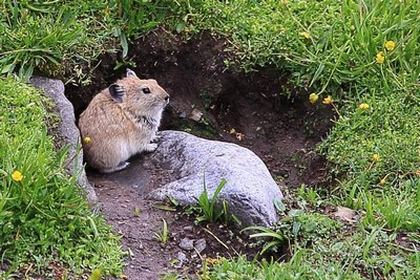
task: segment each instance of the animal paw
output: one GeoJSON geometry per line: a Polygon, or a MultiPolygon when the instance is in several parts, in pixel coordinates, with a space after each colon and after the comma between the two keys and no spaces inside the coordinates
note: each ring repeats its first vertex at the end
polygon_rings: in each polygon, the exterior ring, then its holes
{"type": "Polygon", "coordinates": [[[151,143],[147,145],[146,146],[144,149],[146,152],[152,152],[156,150],[158,146],[159,145],[155,143],[151,143]]]}
{"type": "Polygon", "coordinates": [[[101,173],[110,173],[122,170],[128,167],[130,163],[128,162],[123,162],[119,163],[116,167],[112,168],[104,169],[100,170],[101,173]]]}
{"type": "Polygon", "coordinates": [[[117,166],[117,170],[121,170],[127,168],[130,164],[130,162],[122,162],[117,166]]]}
{"type": "Polygon", "coordinates": [[[155,134],[151,139],[150,143],[156,143],[160,140],[161,136],[160,134],[155,134]]]}

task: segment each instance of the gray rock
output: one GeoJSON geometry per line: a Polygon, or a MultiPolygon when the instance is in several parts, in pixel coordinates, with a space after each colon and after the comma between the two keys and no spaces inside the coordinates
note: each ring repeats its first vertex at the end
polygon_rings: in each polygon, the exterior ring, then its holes
{"type": "Polygon", "coordinates": [[[189,205],[196,204],[196,200],[203,191],[204,187],[204,177],[209,194],[212,194],[223,177],[227,182],[219,197],[228,202],[230,212],[240,219],[244,226],[249,225],[270,225],[278,220],[273,202],[283,198],[279,187],[273,179],[263,161],[251,151],[235,144],[203,139],[184,132],[170,131],[162,131],[159,147],[151,156],[151,160],[158,162],[161,167],[168,170],[173,170],[169,183],[151,192],[150,196],[155,199],[164,200],[169,196],[173,198],[183,205],[189,205]]]}
{"type": "Polygon", "coordinates": [[[185,231],[191,231],[189,232],[193,231],[193,226],[184,226],[183,229],[185,231]]]}
{"type": "Polygon", "coordinates": [[[177,253],[177,257],[176,257],[178,261],[176,265],[175,263],[175,268],[181,268],[186,261],[187,261],[187,257],[186,254],[180,251],[180,252],[177,253]]]}
{"type": "Polygon", "coordinates": [[[52,127],[52,133],[55,138],[55,143],[58,149],[68,147],[68,154],[67,161],[65,164],[68,174],[72,176],[77,176],[77,182],[80,187],[82,187],[91,206],[95,206],[98,200],[95,191],[87,179],[83,163],[83,152],[81,148],[81,144],[80,133],[76,125],[74,111],[73,107],[69,100],[64,96],[64,84],[59,80],[50,79],[45,77],[34,77],[29,81],[35,87],[42,90],[46,96],[52,100],[54,104],[54,109],[58,116],[60,121],[57,127],[52,127]]]}
{"type": "Polygon", "coordinates": [[[199,253],[200,253],[205,249],[207,244],[206,245],[206,241],[203,237],[202,239],[198,239],[198,240],[194,242],[194,249],[199,253]]]}
{"type": "Polygon", "coordinates": [[[195,108],[194,108],[191,113],[190,112],[189,119],[190,119],[196,122],[199,122],[201,119],[203,115],[203,114],[204,113],[199,110],[195,108]]]}
{"type": "Polygon", "coordinates": [[[180,251],[180,252],[177,253],[177,259],[181,262],[183,262],[187,260],[187,258],[186,254],[180,251]]]}
{"type": "Polygon", "coordinates": [[[194,240],[190,239],[186,237],[184,238],[183,238],[180,242],[178,246],[182,249],[188,251],[190,251],[194,249],[194,240]]]}

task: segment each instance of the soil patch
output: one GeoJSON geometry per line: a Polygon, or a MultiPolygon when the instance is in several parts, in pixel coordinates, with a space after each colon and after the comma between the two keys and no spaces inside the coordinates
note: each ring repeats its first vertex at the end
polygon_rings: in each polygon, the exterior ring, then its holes
{"type": "MultiPolygon", "coordinates": [[[[315,185],[324,183],[326,178],[326,160],[314,152],[314,148],[328,132],[332,125],[331,119],[335,117],[331,107],[323,105],[313,106],[307,101],[308,92],[297,92],[287,84],[288,73],[281,73],[267,67],[256,72],[248,73],[226,69],[224,61],[230,56],[225,50],[227,46],[225,42],[206,33],[193,40],[185,41],[161,29],[138,39],[131,46],[127,61],[132,61],[135,65],[130,66],[141,78],[155,78],[171,96],[171,101],[164,115],[161,129],[183,130],[203,137],[237,143],[242,146],[249,148],[262,158],[274,176],[284,181],[289,188],[302,184],[315,185]],[[190,119],[194,109],[204,114],[199,122],[190,119]]],[[[117,54],[107,54],[102,59],[100,64],[93,72],[92,84],[85,86],[78,86],[70,84],[66,86],[66,95],[74,105],[77,116],[86,108],[92,97],[124,74],[125,67],[114,70],[119,59],[117,54]]]]}
{"type": "Polygon", "coordinates": [[[90,182],[94,184],[98,197],[102,204],[102,211],[107,220],[122,237],[123,248],[128,252],[127,263],[124,273],[129,280],[157,279],[161,276],[172,271],[193,277],[201,268],[205,259],[213,259],[221,257],[231,258],[241,255],[246,255],[250,258],[256,255],[258,249],[247,243],[248,237],[237,230],[228,228],[224,225],[211,224],[205,225],[195,225],[194,218],[178,211],[167,211],[171,209],[175,210],[174,206],[155,201],[148,200],[146,196],[149,189],[165,181],[165,174],[140,156],[132,160],[129,167],[123,171],[108,175],[100,174],[90,170],[88,176],[90,182]],[[180,249],[180,241],[185,238],[195,241],[205,240],[205,248],[201,251],[180,249]],[[164,247],[156,238],[154,233],[162,233],[163,219],[167,222],[169,231],[169,242],[164,247]]]}
{"type": "MultiPolygon", "coordinates": [[[[297,92],[287,84],[288,74],[266,68],[250,73],[226,69],[225,62],[229,55],[225,50],[227,46],[225,42],[206,33],[192,40],[186,41],[161,29],[140,38],[132,44],[127,60],[136,64],[130,66],[140,77],[156,79],[171,96],[171,101],[164,115],[162,129],[183,130],[207,138],[233,142],[250,149],[263,159],[275,179],[285,182],[286,186],[293,187],[303,185],[324,185],[327,177],[327,161],[315,153],[315,147],[331,128],[334,114],[330,107],[321,105],[313,106],[307,100],[308,92],[297,92]],[[294,98],[284,98],[288,95],[294,98]],[[202,113],[202,118],[196,118],[202,113]]],[[[244,253],[251,257],[256,253],[246,246],[240,235],[223,227],[213,226],[209,228],[228,248],[224,246],[200,226],[194,226],[190,218],[171,212],[162,211],[152,206],[156,203],[144,198],[148,188],[158,184],[165,174],[152,174],[145,161],[136,158],[128,170],[110,175],[100,175],[93,172],[88,172],[88,178],[94,184],[106,218],[123,237],[123,245],[131,252],[125,272],[129,279],[157,279],[159,274],[174,269],[180,250],[178,245],[180,239],[186,237],[193,239],[205,238],[209,246],[200,255],[190,252],[186,253],[188,261],[179,269],[190,275],[200,267],[203,254],[212,258],[220,255],[235,256],[232,252],[244,253]],[[153,237],[153,232],[160,232],[163,217],[168,223],[172,238],[167,246],[161,247],[153,237]],[[138,182],[130,177],[137,172],[143,172],[144,182],[138,182]]],[[[77,116],[86,108],[92,97],[124,74],[125,66],[115,69],[119,58],[118,54],[106,54],[93,72],[92,84],[86,86],[66,85],[66,95],[73,104],[77,116]]]]}

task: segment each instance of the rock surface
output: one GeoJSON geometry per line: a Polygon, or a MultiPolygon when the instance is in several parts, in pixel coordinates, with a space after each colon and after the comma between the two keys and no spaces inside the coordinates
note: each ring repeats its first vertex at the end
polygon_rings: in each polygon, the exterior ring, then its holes
{"type": "Polygon", "coordinates": [[[189,251],[193,250],[194,248],[194,240],[190,239],[186,237],[182,239],[179,244],[179,247],[184,250],[189,251]]]}
{"type": "Polygon", "coordinates": [[[204,179],[208,190],[211,195],[223,177],[227,182],[219,197],[228,202],[230,212],[234,214],[245,225],[270,225],[277,220],[276,211],[273,202],[283,198],[279,187],[273,179],[263,161],[250,150],[234,144],[203,139],[184,132],[172,131],[162,131],[159,148],[149,157],[164,169],[170,170],[171,177],[168,183],[151,192],[149,196],[155,199],[164,200],[168,197],[173,197],[180,203],[186,205],[196,204],[196,198],[204,191],[204,179]]]}
{"type": "Polygon", "coordinates": [[[54,102],[55,108],[54,108],[60,119],[58,127],[53,128],[55,144],[60,148],[68,147],[68,154],[66,166],[68,174],[78,176],[77,182],[81,188],[82,187],[91,206],[97,205],[97,197],[93,188],[87,179],[83,165],[83,152],[81,148],[80,133],[76,125],[73,107],[69,100],[64,96],[64,84],[59,80],[50,79],[45,77],[34,77],[29,81],[33,86],[42,90],[46,96],[50,98],[54,102]]]}
{"type": "MultiPolygon", "coordinates": [[[[124,184],[129,178],[132,185],[155,185],[147,197],[164,201],[168,197],[172,197],[184,205],[196,204],[196,200],[204,189],[204,178],[210,196],[223,178],[228,181],[220,195],[220,199],[228,202],[230,212],[238,218],[244,225],[272,225],[277,219],[274,201],[283,199],[279,187],[273,179],[263,161],[250,150],[231,143],[207,140],[180,131],[162,131],[158,149],[151,154],[142,155],[141,166],[130,166],[128,170],[108,175],[118,182],[121,174],[124,184]],[[150,168],[154,170],[151,172],[163,178],[157,182],[148,182],[150,168]],[[143,171],[144,165],[148,165],[148,171],[143,171]]],[[[68,174],[78,175],[78,183],[86,192],[87,198],[91,205],[95,205],[97,201],[95,191],[87,179],[83,165],[83,154],[80,141],[80,134],[75,122],[74,108],[64,95],[64,86],[61,81],[40,77],[32,77],[31,84],[42,90],[55,103],[55,109],[61,121],[53,134],[56,138],[55,142],[58,148],[68,147],[68,174]]]]}
{"type": "Polygon", "coordinates": [[[194,243],[194,249],[199,253],[200,253],[205,250],[205,249],[207,245],[206,239],[202,238],[197,240],[194,243]]]}
{"type": "Polygon", "coordinates": [[[180,268],[182,267],[184,263],[188,261],[186,254],[182,252],[178,252],[177,257],[178,262],[175,266],[176,268],[180,268]]]}

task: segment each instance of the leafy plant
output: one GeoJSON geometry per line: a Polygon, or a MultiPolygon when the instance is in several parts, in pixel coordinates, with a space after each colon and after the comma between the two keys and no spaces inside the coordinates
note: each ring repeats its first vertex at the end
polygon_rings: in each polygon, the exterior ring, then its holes
{"type": "MultiPolygon", "coordinates": [[[[415,200],[407,199],[393,190],[398,190],[414,198],[419,183],[418,168],[420,160],[420,124],[418,120],[420,105],[418,79],[420,75],[418,12],[417,0],[400,1],[396,0],[386,1],[373,0],[365,1],[352,0],[341,2],[332,0],[312,1],[256,1],[244,0],[222,1],[211,0],[207,1],[181,1],[188,10],[189,17],[184,30],[194,32],[208,29],[228,36],[232,45],[230,49],[234,54],[228,64],[249,71],[257,70],[264,66],[273,67],[280,72],[289,73],[288,87],[278,93],[288,97],[293,92],[298,92],[298,98],[304,97],[301,92],[311,91],[306,102],[315,108],[329,107],[338,114],[331,131],[319,147],[319,152],[325,155],[330,163],[332,173],[341,175],[340,185],[331,193],[339,198],[339,204],[352,208],[369,212],[368,223],[378,224],[385,223],[392,229],[415,230],[416,216],[409,214],[419,208],[415,200]],[[399,208],[400,220],[383,206],[397,197],[410,204],[399,208]],[[372,162],[373,154],[378,155],[378,161],[372,162]],[[404,184],[408,180],[413,180],[415,184],[404,184]],[[384,191],[378,192],[378,186],[384,191]]],[[[304,198],[316,206],[322,202],[314,191],[308,191],[304,198]]]]}
{"type": "Polygon", "coordinates": [[[269,238],[269,241],[265,241],[263,247],[260,252],[260,254],[264,254],[266,252],[270,250],[272,250],[283,244],[286,239],[284,235],[280,232],[275,231],[269,228],[260,226],[252,226],[244,229],[243,231],[255,231],[257,232],[252,234],[251,233],[250,238],[265,239],[269,238]]]}
{"type": "Polygon", "coordinates": [[[217,204],[218,202],[219,196],[221,192],[225,186],[227,182],[225,179],[222,179],[218,186],[216,188],[212,196],[209,195],[205,181],[204,183],[204,189],[197,199],[197,205],[193,208],[198,214],[196,220],[198,223],[203,222],[214,222],[218,221],[225,216],[225,222],[228,215],[228,206],[226,202],[223,202],[221,207],[217,204]]]}
{"type": "Polygon", "coordinates": [[[127,56],[130,36],[155,28],[173,8],[177,10],[179,6],[167,0],[152,1],[134,0],[102,1],[98,0],[48,1],[19,1],[5,0],[0,2],[0,34],[0,74],[16,74],[23,79],[27,80],[35,70],[41,70],[53,76],[66,73],[78,79],[82,77],[88,80],[79,64],[82,60],[89,66],[98,56],[106,51],[113,50],[119,42],[122,49],[122,57],[127,56]]]}
{"type": "Polygon", "coordinates": [[[99,268],[95,269],[94,269],[89,277],[89,280],[100,280],[102,278],[102,274],[101,269],[97,269],[99,268]]]}
{"type": "MultiPolygon", "coordinates": [[[[4,75],[17,75],[26,79],[36,70],[50,75],[89,80],[89,74],[78,65],[83,61],[90,65],[103,52],[122,47],[122,54],[126,56],[131,37],[163,23],[181,34],[210,30],[228,37],[227,49],[235,54],[226,64],[249,71],[267,66],[288,74],[289,80],[279,93],[290,98],[291,92],[310,91],[310,107],[331,106],[337,113],[337,118],[331,131],[319,147],[330,163],[331,172],[342,175],[331,197],[322,198],[322,202],[348,206],[363,213],[360,224],[344,229],[341,237],[334,221],[322,214],[289,211],[277,226],[268,230],[259,229],[260,239],[275,241],[285,237],[292,242],[292,259],[286,263],[250,262],[243,258],[232,261],[225,260],[208,271],[211,279],[325,279],[355,279],[383,277],[389,279],[418,279],[419,252],[412,252],[413,240],[418,241],[420,198],[419,164],[420,129],[418,119],[419,105],[418,84],[419,70],[419,54],[418,2],[414,0],[289,1],[219,0],[193,1],[189,0],[165,1],[124,0],[120,1],[79,0],[69,1],[5,1],[0,2],[0,72],[4,75]]],[[[0,244],[1,258],[11,262],[12,270],[29,261],[42,268],[53,254],[73,270],[94,268],[105,263],[106,273],[121,270],[121,254],[118,242],[101,218],[91,213],[75,188],[74,179],[66,178],[62,169],[63,154],[55,153],[43,122],[47,116],[38,94],[23,85],[7,80],[0,80],[0,102],[0,244]]],[[[201,205],[195,209],[201,219],[227,220],[228,204],[223,202],[213,204],[205,188],[201,205]]],[[[318,189],[300,190],[301,197],[316,207],[321,201],[318,189]]],[[[276,209],[282,214],[286,212],[282,203],[275,202],[276,209]]]]}
{"type": "Polygon", "coordinates": [[[307,246],[307,245],[327,237],[335,232],[341,225],[337,222],[326,216],[318,213],[307,213],[301,210],[291,209],[277,224],[271,227],[253,226],[248,227],[241,231],[254,231],[255,233],[250,234],[250,238],[258,239],[258,243],[262,243],[262,248],[259,254],[263,254],[268,251],[277,251],[277,249],[287,241],[296,243],[300,246],[307,246]]]}
{"type": "Polygon", "coordinates": [[[161,231],[157,233],[157,232],[154,233],[155,239],[161,243],[162,245],[166,245],[169,240],[169,229],[166,220],[162,218],[162,227],[161,231]]]}
{"type": "MultiPolygon", "coordinates": [[[[64,169],[66,156],[65,150],[56,152],[52,140],[47,133],[47,128],[44,122],[48,116],[40,92],[28,86],[9,79],[0,79],[0,91],[8,94],[0,94],[0,165],[0,249],[1,255],[0,262],[6,261],[10,263],[10,274],[26,263],[33,263],[40,268],[46,267],[51,260],[67,265],[72,273],[81,273],[101,265],[104,274],[121,272],[122,267],[122,254],[118,237],[112,233],[110,226],[106,224],[103,218],[91,212],[76,183],[76,178],[67,176],[64,169]]],[[[0,269],[0,279],[4,275],[0,269]]]]}

